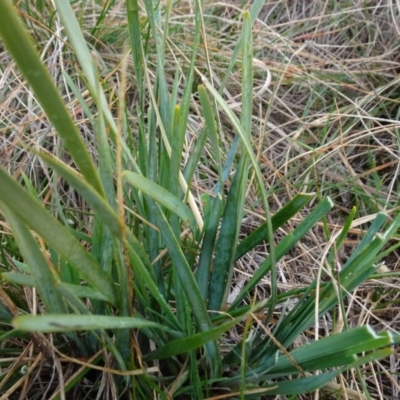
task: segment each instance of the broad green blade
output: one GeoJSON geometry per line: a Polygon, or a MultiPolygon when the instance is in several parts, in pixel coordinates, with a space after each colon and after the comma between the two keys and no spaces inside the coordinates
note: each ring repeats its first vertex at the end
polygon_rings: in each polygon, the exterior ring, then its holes
{"type": "Polygon", "coordinates": [[[309,376],[307,377],[281,381],[277,382],[276,385],[271,385],[271,389],[268,393],[268,395],[297,395],[312,392],[322,387],[339,375],[344,371],[340,369],[338,369],[333,371],[321,374],[309,376]]]}
{"type": "MultiPolygon", "coordinates": [[[[102,221],[110,230],[113,236],[122,240],[119,218],[117,214],[104,199],[87,184],[76,171],[60,161],[40,152],[40,156],[60,174],[70,185],[76,189],[98,214],[102,221]]],[[[179,323],[157,287],[154,276],[152,274],[151,264],[141,244],[128,228],[125,232],[128,243],[128,251],[132,267],[137,277],[145,282],[146,288],[154,297],[160,305],[172,326],[179,327],[179,323]]]]}
{"type": "MultiPolygon", "coordinates": [[[[235,47],[230,58],[230,62],[220,86],[219,92],[222,93],[225,87],[226,83],[229,78],[233,68],[236,62],[242,45],[243,37],[243,32],[238,39],[235,47]]],[[[255,0],[251,6],[250,11],[251,23],[254,24],[265,3],[265,0],[255,0]]]]}
{"type": "Polygon", "coordinates": [[[57,288],[57,282],[60,278],[57,275],[56,271],[49,265],[27,226],[10,208],[6,206],[0,200],[0,206],[11,228],[25,261],[28,265],[37,289],[40,294],[40,297],[49,313],[68,313],[66,304],[57,288]]]}
{"type": "MultiPolygon", "coordinates": [[[[203,83],[224,111],[238,134],[245,149],[246,153],[250,160],[254,171],[261,197],[262,204],[268,224],[267,228],[268,230],[268,240],[270,247],[270,252],[272,275],[272,279],[275,280],[275,250],[273,240],[272,228],[270,220],[270,215],[268,201],[268,196],[264,186],[263,177],[250,140],[250,132],[247,132],[239,121],[237,117],[227,103],[213,86],[208,81],[206,77],[202,76],[203,83]]],[[[276,292],[274,286],[273,288],[268,317],[270,316],[273,310],[276,297],[276,292]]],[[[249,32],[249,15],[246,11],[244,14],[245,29],[244,31],[249,32]]],[[[215,303],[212,307],[218,307],[222,303],[221,299],[216,298],[215,303]]],[[[244,57],[245,62],[249,63],[249,57],[244,57]]],[[[222,276],[226,275],[226,271],[222,271],[222,276]]],[[[247,50],[245,45],[245,55],[247,50]]],[[[223,289],[219,288],[219,292],[223,289]]]]}
{"type": "MultiPolygon", "coordinates": [[[[287,254],[294,245],[333,207],[332,201],[328,198],[322,201],[293,232],[281,241],[276,248],[276,260],[280,260],[283,256],[287,254]]],[[[232,309],[237,307],[246,295],[252,290],[271,268],[271,260],[269,256],[260,266],[249,281],[242,290],[231,306],[232,309]]]]}
{"type": "MultiPolygon", "coordinates": [[[[134,78],[136,82],[138,90],[138,93],[140,97],[139,101],[140,107],[144,107],[143,100],[143,96],[144,92],[143,87],[143,77],[144,75],[143,66],[145,62],[143,54],[141,38],[142,33],[140,27],[139,5],[137,0],[126,0],[127,14],[131,46],[134,64],[134,68],[135,72],[134,78]]],[[[144,117],[139,115],[140,119],[144,117]]]]}
{"type": "Polygon", "coordinates": [[[128,171],[125,171],[123,174],[131,185],[142,191],[144,193],[152,198],[158,203],[162,205],[178,216],[184,221],[189,223],[193,231],[196,229],[196,222],[190,209],[177,197],[162,187],[148,179],[136,173],[128,171]]]}
{"type": "MultiPolygon", "coordinates": [[[[368,230],[361,241],[356,248],[351,254],[351,255],[347,261],[346,260],[346,264],[350,264],[367,245],[368,247],[370,243],[374,237],[379,231],[379,230],[387,219],[387,215],[383,213],[378,213],[368,230]]],[[[345,266],[342,267],[345,268],[345,266]]]]}
{"type": "Polygon", "coordinates": [[[141,318],[127,317],[121,317],[98,315],[73,315],[67,314],[65,315],[51,315],[31,316],[29,315],[19,316],[13,319],[12,323],[15,328],[20,330],[32,332],[62,332],[84,330],[115,329],[136,329],[153,328],[171,332],[175,332],[163,325],[145,320],[141,318]]]}
{"type": "Polygon", "coordinates": [[[30,196],[6,173],[0,167],[0,186],[2,190],[0,194],[0,199],[23,221],[33,230],[34,230],[74,268],[79,272],[83,279],[85,279],[107,298],[112,304],[116,304],[116,296],[114,284],[109,277],[101,268],[94,258],[86,251],[72,235],[68,229],[62,225],[49,213],[44,208],[39,202],[30,196]]]}
{"type": "Polygon", "coordinates": [[[333,266],[333,261],[335,256],[342,245],[343,242],[347,236],[350,228],[355,216],[357,211],[356,207],[353,207],[349,215],[346,219],[343,227],[339,235],[335,241],[334,247],[328,257],[328,263],[333,266]]]}
{"type": "MultiPolygon", "coordinates": [[[[93,99],[95,102],[100,113],[102,113],[107,124],[110,128],[110,138],[113,140],[118,129],[113,115],[107,99],[102,88],[97,66],[86,41],[81,28],[69,1],[67,0],[54,0],[57,9],[58,15],[62,22],[70,43],[78,60],[93,99]]],[[[121,142],[124,151],[124,155],[132,165],[136,167],[135,159],[125,142],[121,142]]]]}
{"type": "Polygon", "coordinates": [[[155,360],[162,359],[191,351],[198,348],[211,341],[220,338],[223,333],[226,332],[245,318],[252,313],[257,312],[257,310],[262,309],[265,305],[265,301],[257,303],[245,312],[239,317],[223,323],[206,331],[189,336],[177,339],[174,341],[167,344],[163,347],[156,350],[143,358],[146,360],[155,360]]]}
{"type": "MultiPolygon", "coordinates": [[[[104,115],[100,112],[97,117],[97,122],[93,125],[95,130],[97,150],[97,159],[100,160],[99,165],[99,169],[100,179],[103,185],[105,193],[105,197],[112,208],[116,210],[116,195],[114,175],[115,171],[111,153],[115,151],[110,145],[106,124],[104,120],[104,115]]],[[[109,228],[103,222],[98,214],[95,214],[93,225],[93,238],[91,251],[93,255],[100,264],[103,270],[110,274],[113,262],[114,252],[119,250],[113,248],[113,244],[112,235],[109,228]]],[[[105,304],[94,304],[94,313],[102,313],[101,309],[105,304]]],[[[126,282],[120,280],[119,283],[126,287],[126,282]]],[[[129,297],[125,296],[126,301],[129,302],[129,297]]]]}
{"type": "MultiPolygon", "coordinates": [[[[287,222],[309,202],[315,196],[312,194],[297,194],[294,198],[274,215],[271,217],[272,229],[274,232],[285,223],[287,222]]],[[[263,241],[267,240],[268,231],[267,226],[269,222],[265,222],[245,238],[238,246],[236,254],[236,260],[246,254],[263,241]]]]}
{"type": "MultiPolygon", "coordinates": [[[[344,372],[344,369],[338,369],[333,371],[316,375],[311,375],[304,377],[281,380],[276,382],[272,382],[260,388],[254,389],[253,381],[258,383],[260,379],[259,375],[252,374],[248,374],[249,376],[247,380],[248,389],[244,388],[244,393],[251,392],[246,398],[255,399],[259,399],[259,395],[252,396],[251,393],[252,389],[256,394],[259,389],[264,389],[266,395],[293,395],[302,394],[314,391],[321,388],[337,376],[344,372]]],[[[228,379],[224,382],[227,386],[231,386],[234,383],[238,384],[238,377],[228,379]]]]}
{"type": "MultiPolygon", "coordinates": [[[[193,315],[196,319],[200,331],[205,332],[211,329],[211,323],[202,297],[186,258],[182,251],[180,244],[171,229],[165,217],[161,211],[159,205],[149,198],[150,212],[152,213],[167,248],[174,268],[181,281],[182,286],[184,290],[191,308],[193,315]]],[[[221,360],[218,347],[215,342],[211,342],[206,345],[208,355],[210,362],[213,377],[218,377],[221,373],[221,360]]]]}
{"type": "MultiPolygon", "coordinates": [[[[336,284],[329,282],[319,294],[319,302],[316,306],[316,296],[315,292],[309,293],[301,299],[293,309],[282,321],[282,322],[273,333],[277,340],[285,347],[290,346],[297,337],[306,329],[315,323],[315,311],[317,306],[318,316],[323,315],[338,303],[337,291],[335,289],[338,284],[343,298],[344,298],[364,281],[377,269],[373,263],[376,255],[383,247],[392,236],[393,228],[397,229],[400,224],[400,215],[398,215],[384,234],[377,233],[377,229],[383,224],[380,218],[376,224],[372,224],[370,229],[375,233],[374,235],[368,234],[369,242],[362,242],[362,250],[355,249],[356,257],[351,257],[349,262],[344,265],[340,273],[336,284]]],[[[254,356],[254,360],[260,363],[258,370],[262,370],[265,360],[276,350],[275,346],[267,339],[255,349],[254,356]]],[[[310,285],[310,290],[316,287],[316,281],[311,287],[310,285]]]]}
{"type": "Polygon", "coordinates": [[[220,184],[222,184],[222,163],[220,153],[220,144],[219,144],[217,127],[214,114],[210,100],[204,86],[199,84],[198,88],[198,92],[200,100],[202,107],[202,113],[205,120],[205,127],[207,131],[208,136],[210,139],[212,146],[211,150],[213,155],[213,160],[219,176],[220,184]]]}
{"type": "Polygon", "coordinates": [[[48,72],[44,66],[25,28],[17,16],[17,12],[14,10],[12,1],[6,0],[0,1],[0,34],[5,44],[7,49],[15,60],[19,68],[31,87],[37,100],[45,112],[50,121],[64,141],[65,146],[68,150],[82,174],[98,192],[102,194],[103,190],[97,171],[80,134],[69,113],[64,104],[59,91],[54,84],[48,72]]]}
{"type": "Polygon", "coordinates": [[[210,269],[210,265],[212,265],[212,261],[214,254],[214,250],[217,233],[220,222],[220,219],[223,207],[223,202],[220,196],[210,199],[207,194],[203,197],[204,201],[204,205],[203,208],[206,215],[205,216],[204,235],[200,253],[199,263],[198,264],[197,278],[198,286],[204,300],[205,302],[208,298],[209,281],[210,269]]]}
{"type": "MultiPolygon", "coordinates": [[[[219,312],[227,298],[231,285],[232,280],[237,243],[242,221],[248,177],[248,155],[244,153],[241,158],[236,170],[229,193],[222,220],[219,236],[216,247],[215,255],[210,282],[209,302],[208,309],[219,312]]],[[[250,141],[252,125],[253,99],[252,93],[253,89],[253,74],[252,37],[250,15],[245,11],[243,19],[242,65],[242,104],[241,125],[247,141],[250,141]]],[[[268,235],[269,239],[272,240],[272,236],[268,235]]]]}
{"type": "Polygon", "coordinates": [[[235,319],[233,320],[206,331],[169,342],[163,347],[158,349],[144,357],[144,361],[159,360],[171,357],[177,355],[187,353],[192,350],[198,349],[211,341],[219,339],[223,333],[227,331],[237,324],[241,319],[235,319]]]}
{"type": "MultiPolygon", "coordinates": [[[[64,283],[58,282],[56,286],[58,288],[63,286],[76,296],[81,298],[94,300],[107,301],[107,298],[100,293],[88,286],[84,286],[72,285],[68,283],[64,283]]],[[[7,282],[14,283],[18,285],[23,286],[37,287],[36,283],[33,279],[31,275],[21,274],[14,272],[3,272],[0,276],[3,279],[7,282]]]]}
{"type": "Polygon", "coordinates": [[[251,18],[249,12],[245,11],[243,15],[243,28],[242,35],[243,39],[242,46],[242,90],[241,97],[242,103],[241,124],[246,135],[249,140],[251,139],[253,110],[253,49],[252,26],[251,18]]]}
{"type": "MultiPolygon", "coordinates": [[[[357,328],[342,332],[313,342],[290,352],[290,355],[304,371],[312,371],[325,369],[348,365],[355,361],[357,355],[384,347],[390,346],[392,342],[392,337],[387,331],[377,335],[370,326],[363,326],[357,328]]],[[[292,360],[282,355],[277,362],[267,374],[269,379],[286,375],[295,374],[298,372],[292,360]]]]}
{"type": "Polygon", "coordinates": [[[236,171],[229,193],[222,219],[221,227],[216,247],[210,282],[208,309],[212,311],[219,311],[223,307],[230,289],[234,266],[234,260],[236,252],[237,242],[242,220],[247,180],[247,157],[243,156],[236,171]]]}

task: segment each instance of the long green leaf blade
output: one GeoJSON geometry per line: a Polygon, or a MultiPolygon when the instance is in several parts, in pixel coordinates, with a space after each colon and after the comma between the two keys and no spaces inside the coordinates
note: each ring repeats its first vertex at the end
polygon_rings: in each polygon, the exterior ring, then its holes
{"type": "Polygon", "coordinates": [[[180,199],[152,181],[136,173],[128,171],[125,171],[123,174],[131,185],[135,187],[158,202],[177,215],[184,221],[188,221],[192,229],[195,230],[196,224],[193,214],[187,206],[180,199]]]}
{"type": "Polygon", "coordinates": [[[242,157],[234,177],[229,193],[222,220],[220,232],[215,251],[215,259],[213,264],[210,282],[209,299],[208,308],[212,311],[218,311],[222,308],[231,287],[230,283],[232,278],[238,237],[242,219],[246,185],[247,181],[247,164],[246,157],[242,157]]]}
{"type": "Polygon", "coordinates": [[[67,314],[65,315],[51,315],[31,316],[29,315],[19,316],[13,319],[12,324],[17,329],[33,332],[35,331],[44,332],[62,332],[82,330],[117,329],[136,329],[153,328],[173,332],[171,329],[163,325],[146,320],[142,318],[128,317],[120,317],[100,315],[75,315],[67,314]]]}
{"type": "MultiPolygon", "coordinates": [[[[310,371],[337,367],[347,365],[353,363],[355,355],[392,345],[392,340],[391,335],[387,332],[380,334],[376,334],[370,326],[363,326],[327,337],[296,349],[289,354],[304,371],[310,371]]],[[[297,371],[292,361],[284,356],[281,356],[278,361],[268,373],[268,378],[278,377],[283,375],[297,373],[297,371]]]]}
{"type": "MultiPolygon", "coordinates": [[[[209,309],[219,311],[227,297],[230,289],[234,266],[234,259],[236,252],[238,237],[240,230],[244,207],[248,170],[248,154],[245,152],[242,156],[236,171],[229,193],[226,206],[224,212],[220,233],[217,244],[215,258],[210,282],[209,305],[209,309]]],[[[253,100],[252,96],[253,86],[253,76],[252,37],[250,16],[248,12],[245,12],[243,22],[242,71],[242,104],[241,125],[247,140],[251,137],[253,100]]]]}
{"type": "Polygon", "coordinates": [[[0,206],[3,211],[17,241],[20,249],[25,261],[29,267],[39,293],[49,313],[67,313],[67,307],[62,297],[57,289],[57,282],[58,278],[55,269],[51,270],[37,243],[32,236],[30,231],[25,224],[10,208],[6,206],[0,200],[0,206]]]}
{"type": "MultiPolygon", "coordinates": [[[[175,269],[178,275],[192,310],[194,316],[201,331],[205,332],[211,329],[211,323],[201,294],[190,268],[179,244],[159,206],[151,199],[148,199],[154,217],[168,250],[175,269]]],[[[220,375],[221,371],[221,360],[218,347],[215,342],[210,342],[206,346],[211,366],[213,376],[216,377],[220,375]]]]}
{"type": "Polygon", "coordinates": [[[54,84],[48,72],[45,68],[25,28],[18,17],[11,1],[5,0],[0,2],[0,34],[8,50],[15,60],[19,68],[31,87],[38,101],[42,107],[50,121],[64,141],[64,143],[74,160],[80,171],[99,193],[103,193],[103,189],[99,179],[98,173],[81,137],[80,133],[69,114],[65,106],[58,90],[54,84]]]}
{"type": "Polygon", "coordinates": [[[222,334],[230,329],[238,323],[241,319],[234,319],[234,320],[227,322],[209,330],[189,336],[172,341],[144,357],[145,362],[146,361],[163,359],[188,352],[200,348],[209,342],[220,338],[222,334]]]}
{"type": "Polygon", "coordinates": [[[104,272],[96,261],[79,243],[72,235],[68,229],[62,225],[49,213],[44,208],[41,204],[30,196],[6,173],[0,167],[0,184],[2,191],[0,195],[0,199],[33,230],[34,230],[74,268],[78,270],[81,276],[94,286],[97,290],[107,297],[112,304],[116,304],[116,297],[114,285],[107,274],[104,272]]]}
{"type": "MultiPolygon", "coordinates": [[[[274,215],[271,218],[272,230],[275,231],[294,216],[298,212],[315,196],[311,194],[297,194],[294,198],[274,215]]],[[[268,222],[265,222],[245,238],[238,246],[236,254],[236,259],[238,259],[247,253],[262,242],[267,239],[268,231],[268,222]]]]}
{"type": "MultiPolygon", "coordinates": [[[[287,253],[333,206],[332,201],[328,198],[322,201],[309,215],[294,231],[294,232],[283,239],[276,247],[276,260],[280,260],[287,253]]],[[[232,309],[238,306],[243,299],[257,284],[271,268],[271,259],[269,256],[260,266],[242,290],[231,306],[232,309]]]]}

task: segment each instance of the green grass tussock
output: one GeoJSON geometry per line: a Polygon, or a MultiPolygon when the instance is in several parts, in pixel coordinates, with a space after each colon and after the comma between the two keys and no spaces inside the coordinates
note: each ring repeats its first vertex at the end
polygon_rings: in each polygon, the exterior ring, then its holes
{"type": "Polygon", "coordinates": [[[398,398],[397,359],[400,327],[398,323],[399,171],[399,10],[395,4],[371,2],[265,1],[242,2],[121,0],[91,2],[3,0],[0,4],[0,275],[0,399],[150,399],[306,399],[310,398],[389,399],[398,398]]]}

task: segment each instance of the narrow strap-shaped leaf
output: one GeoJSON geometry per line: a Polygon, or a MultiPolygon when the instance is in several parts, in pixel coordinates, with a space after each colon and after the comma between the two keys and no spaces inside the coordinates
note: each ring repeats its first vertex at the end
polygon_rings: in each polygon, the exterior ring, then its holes
{"type": "Polygon", "coordinates": [[[166,344],[165,346],[158,349],[144,357],[144,361],[158,360],[189,352],[189,351],[200,348],[209,342],[220,338],[222,334],[230,329],[238,323],[241,319],[233,319],[214,328],[189,336],[175,340],[166,344]]]}
{"type": "MultiPolygon", "coordinates": [[[[143,106],[143,96],[144,92],[143,87],[143,78],[144,74],[143,69],[145,61],[143,55],[141,39],[140,21],[139,12],[139,5],[137,0],[126,0],[127,13],[131,46],[134,64],[135,74],[134,78],[135,78],[138,90],[137,91],[140,97],[140,106],[143,106]]],[[[138,117],[143,118],[143,115],[138,117]]]]}
{"type": "Polygon", "coordinates": [[[45,315],[35,316],[27,315],[19,316],[13,319],[12,323],[15,328],[26,331],[53,332],[62,332],[82,330],[115,329],[129,329],[134,328],[138,329],[149,328],[154,328],[167,331],[171,331],[171,329],[163,325],[140,318],[130,317],[122,317],[98,315],[76,315],[66,314],[64,315],[45,315]]]}
{"type": "Polygon", "coordinates": [[[184,221],[188,221],[193,231],[196,229],[196,223],[193,214],[187,206],[177,197],[162,187],[148,179],[136,173],[128,171],[125,171],[123,175],[125,176],[129,183],[164,206],[178,216],[184,221]]]}
{"type": "MultiPolygon", "coordinates": [[[[107,298],[97,291],[92,288],[88,286],[82,286],[70,284],[62,282],[58,282],[56,287],[64,287],[71,292],[78,298],[87,298],[92,300],[107,301],[107,298]]],[[[0,275],[5,281],[17,284],[21,286],[27,286],[39,288],[37,284],[33,279],[31,275],[23,274],[12,272],[5,272],[0,275]]]]}
{"type": "MultiPolygon", "coordinates": [[[[387,215],[381,212],[376,215],[376,216],[368,230],[364,236],[361,241],[351,254],[349,258],[346,262],[346,264],[351,263],[353,259],[357,257],[359,252],[360,252],[368,245],[387,219],[387,215]]],[[[345,266],[342,267],[345,268],[345,266]]]]}
{"type": "MultiPolygon", "coordinates": [[[[386,234],[378,234],[373,237],[369,236],[369,243],[364,243],[361,251],[354,250],[358,256],[350,259],[344,266],[339,275],[338,283],[340,283],[339,289],[341,290],[343,297],[360,285],[364,281],[378,268],[373,263],[376,255],[388,241],[391,236],[386,234]]],[[[299,301],[299,306],[295,307],[284,319],[279,330],[273,334],[284,346],[289,346],[298,335],[313,324],[316,298],[315,291],[313,294],[299,301]]],[[[319,295],[319,303],[318,305],[319,315],[322,315],[338,303],[337,292],[334,284],[330,281],[319,295]]],[[[393,226],[397,229],[400,223],[400,215],[398,215],[389,227],[388,232],[392,231],[393,226]]],[[[372,231],[375,231],[377,226],[381,226],[381,219],[376,226],[371,226],[372,231]]]]}
{"type": "Polygon", "coordinates": [[[282,377],[299,373],[299,369],[305,372],[323,370],[344,366],[338,370],[344,371],[367,363],[377,359],[386,357],[391,353],[390,344],[390,339],[381,337],[375,334],[370,327],[364,326],[339,333],[309,344],[290,352],[291,360],[284,355],[280,356],[278,362],[270,369],[264,373],[266,366],[262,365],[247,373],[248,380],[251,381],[253,376],[267,380],[282,377]],[[346,344],[346,339],[354,334],[358,337],[357,343],[346,344]],[[362,350],[365,338],[365,351],[362,350]],[[294,359],[298,368],[294,366],[294,359]],[[368,353],[364,356],[358,355],[368,353]]]}
{"type": "Polygon", "coordinates": [[[0,2],[0,34],[8,50],[15,60],[18,66],[34,92],[36,98],[45,112],[47,116],[63,140],[65,145],[82,174],[99,193],[103,193],[103,189],[99,179],[98,173],[81,137],[80,133],[69,114],[64,104],[59,91],[54,84],[48,72],[45,68],[25,28],[18,17],[11,1],[5,0],[0,2]]]}
{"type": "Polygon", "coordinates": [[[332,265],[333,260],[341,246],[347,235],[355,216],[357,211],[356,207],[353,207],[350,213],[346,219],[344,225],[339,234],[336,240],[336,237],[335,239],[335,243],[334,247],[329,255],[327,259],[329,264],[332,265]]]}
{"type": "MultiPolygon", "coordinates": [[[[350,364],[354,361],[354,357],[359,354],[391,345],[392,341],[391,336],[387,331],[377,335],[370,326],[363,326],[323,338],[296,349],[290,352],[291,356],[304,371],[310,371],[337,367],[350,364]]],[[[282,355],[274,366],[268,373],[268,379],[285,375],[289,375],[297,372],[292,360],[282,355]]]]}
{"type": "MultiPolygon", "coordinates": [[[[274,215],[271,217],[272,229],[274,232],[285,223],[287,222],[309,202],[315,195],[310,194],[297,194],[294,198],[274,215]]],[[[246,254],[256,246],[267,239],[268,230],[267,229],[268,222],[265,222],[245,238],[238,246],[236,254],[236,260],[246,254]]]]}
{"type": "MultiPolygon", "coordinates": [[[[332,201],[328,198],[322,201],[293,232],[282,240],[276,247],[276,261],[280,260],[285,254],[287,254],[294,245],[333,207],[332,201]]],[[[243,299],[267,273],[271,267],[271,261],[269,256],[260,266],[232,304],[230,308],[235,308],[243,299]]]]}
{"type": "MultiPolygon", "coordinates": [[[[191,270],[177,240],[160,208],[152,199],[148,199],[150,205],[150,209],[154,216],[161,233],[162,237],[169,252],[174,268],[180,279],[194,316],[201,331],[205,332],[211,329],[211,323],[202,297],[191,270]]],[[[221,360],[218,345],[214,342],[209,342],[206,347],[212,371],[212,377],[218,377],[221,373],[221,360]]]]}
{"type": "MultiPolygon", "coordinates": [[[[322,387],[344,371],[346,369],[342,368],[336,370],[316,375],[313,374],[306,377],[294,378],[289,380],[285,379],[276,382],[272,382],[268,384],[264,384],[261,388],[257,387],[253,384],[253,381],[257,382],[264,377],[260,374],[256,374],[251,370],[247,375],[247,382],[250,387],[249,390],[249,396],[245,396],[247,397],[256,399],[260,398],[259,395],[262,389],[264,390],[266,395],[296,395],[314,391],[322,387]],[[251,396],[251,389],[256,393],[255,397],[251,396]]],[[[233,377],[235,378],[226,379],[224,383],[228,386],[232,384],[239,384],[238,377],[233,377]]]]}
{"type": "Polygon", "coordinates": [[[211,150],[213,155],[214,162],[218,173],[220,184],[222,184],[222,165],[220,153],[220,149],[218,137],[217,127],[214,114],[210,100],[206,91],[204,85],[198,85],[198,92],[200,100],[202,107],[202,111],[205,121],[205,127],[207,130],[208,135],[212,144],[211,150]]]}
{"type": "Polygon", "coordinates": [[[205,302],[208,298],[210,268],[212,264],[212,260],[214,253],[215,241],[220,221],[221,214],[223,209],[223,200],[218,196],[211,199],[206,199],[207,204],[202,208],[208,212],[206,223],[204,227],[204,235],[200,253],[199,263],[198,264],[197,278],[198,286],[204,300],[205,302]]]}
{"type": "Polygon", "coordinates": [[[11,209],[0,201],[0,206],[12,230],[14,236],[18,243],[20,249],[25,261],[29,266],[35,285],[46,308],[49,313],[68,313],[66,304],[61,295],[57,289],[57,276],[56,271],[49,266],[38,245],[27,226],[11,209]]]}
{"type": "MultiPolygon", "coordinates": [[[[79,192],[82,196],[93,208],[98,214],[103,222],[110,230],[113,236],[122,240],[119,219],[117,214],[105,200],[87,184],[77,172],[59,160],[47,154],[40,153],[40,156],[50,165],[73,187],[79,192]]],[[[128,228],[126,234],[129,255],[132,267],[138,278],[143,280],[147,288],[159,304],[165,313],[170,323],[178,329],[182,328],[155,284],[155,278],[152,274],[153,271],[150,266],[150,261],[141,244],[128,228]]]]}
{"type": "Polygon", "coordinates": [[[156,350],[145,357],[144,360],[156,360],[174,356],[180,354],[185,353],[198,348],[209,342],[220,338],[223,333],[227,331],[249,315],[255,312],[265,306],[265,301],[261,301],[249,308],[238,317],[220,324],[217,326],[196,334],[181,338],[167,344],[163,347],[156,350]]]}
{"type": "Polygon", "coordinates": [[[341,368],[330,372],[289,380],[284,380],[270,385],[272,389],[267,392],[268,395],[297,395],[309,392],[312,392],[319,388],[323,387],[326,384],[331,381],[342,372],[341,368]]]}
{"type": "Polygon", "coordinates": [[[234,177],[229,193],[222,220],[221,228],[216,247],[214,260],[210,282],[209,298],[208,309],[214,311],[219,311],[222,307],[231,287],[231,279],[233,274],[234,264],[234,258],[236,253],[237,241],[241,225],[242,219],[246,188],[247,178],[247,158],[244,154],[240,162],[234,177]]]}
{"type": "Polygon", "coordinates": [[[181,113],[181,108],[178,104],[174,108],[171,131],[171,137],[172,141],[171,146],[170,171],[169,184],[170,192],[178,198],[180,198],[179,187],[179,178],[180,166],[182,158],[184,142],[185,135],[186,131],[181,129],[182,120],[181,113]]]}
{"type": "MultiPolygon", "coordinates": [[[[243,32],[238,39],[235,47],[230,58],[230,62],[225,72],[225,75],[222,81],[219,89],[219,93],[223,93],[226,83],[229,78],[235,64],[241,48],[243,39],[243,32]]],[[[252,4],[250,10],[250,14],[252,25],[255,22],[265,3],[265,0],[255,0],[252,4]]]]}
{"type": "MultiPolygon", "coordinates": [[[[244,153],[241,158],[232,183],[225,208],[219,237],[217,242],[215,258],[210,282],[209,305],[209,309],[219,311],[228,295],[230,289],[234,266],[234,258],[236,254],[237,241],[240,230],[243,213],[247,182],[248,168],[248,158],[249,154],[244,153]]],[[[252,126],[253,96],[252,98],[253,84],[253,58],[252,37],[250,16],[248,12],[245,12],[243,18],[242,66],[242,103],[241,126],[243,129],[243,136],[242,140],[250,141],[252,126]]],[[[274,268],[275,261],[274,250],[275,249],[271,248],[272,268],[274,268]]],[[[268,241],[272,241],[271,229],[268,230],[268,241]]],[[[267,219],[270,220],[268,211],[266,208],[267,219]]],[[[263,207],[269,207],[265,202],[263,207]]]]}
{"type": "Polygon", "coordinates": [[[30,196],[6,173],[0,167],[0,185],[2,188],[0,195],[0,199],[33,230],[35,231],[53,248],[74,268],[78,270],[81,276],[85,279],[107,298],[112,304],[116,304],[116,297],[114,285],[109,277],[101,268],[97,262],[79,243],[72,235],[68,229],[62,225],[49,213],[44,208],[41,204],[30,196]]]}

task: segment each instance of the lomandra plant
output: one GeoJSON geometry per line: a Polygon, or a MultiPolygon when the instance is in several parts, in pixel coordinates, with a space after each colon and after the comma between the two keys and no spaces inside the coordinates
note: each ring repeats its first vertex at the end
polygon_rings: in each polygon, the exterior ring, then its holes
{"type": "MultiPolygon", "coordinates": [[[[167,83],[164,66],[169,26],[161,20],[161,2],[144,1],[147,20],[140,19],[137,0],[127,0],[126,5],[135,83],[138,95],[137,126],[133,134],[125,105],[127,65],[122,55],[118,116],[112,112],[101,84],[97,68],[69,1],[55,0],[57,17],[61,20],[97,112],[92,115],[70,76],[65,77],[91,122],[96,144],[96,165],[57,88],[40,60],[34,45],[10,0],[0,1],[0,35],[56,132],[63,139],[64,151],[74,162],[73,168],[45,150],[32,148],[48,167],[85,201],[92,217],[91,235],[70,227],[66,218],[57,219],[43,204],[31,185],[24,182],[25,187],[0,168],[0,207],[21,253],[13,270],[1,274],[7,283],[1,291],[2,349],[12,353],[24,351],[14,344],[31,339],[36,353],[57,367],[58,385],[52,386],[49,372],[46,398],[64,398],[84,381],[101,383],[90,388],[89,398],[96,398],[107,386],[116,398],[259,398],[270,395],[294,395],[331,387],[334,379],[345,371],[389,355],[398,337],[387,331],[377,333],[367,326],[344,330],[300,347],[293,346],[305,330],[313,326],[318,336],[319,318],[337,306],[343,311],[343,299],[375,271],[379,253],[400,226],[400,216],[389,221],[380,213],[340,271],[332,270],[324,284],[317,280],[301,291],[277,296],[277,264],[334,206],[329,198],[324,199],[285,237],[278,242],[273,235],[313,198],[313,194],[299,194],[272,216],[269,211],[269,197],[251,142],[253,99],[252,25],[263,3],[256,1],[250,11],[243,13],[242,33],[231,66],[241,54],[242,94],[240,120],[220,93],[195,66],[203,26],[201,1],[196,2],[193,46],[183,84],[177,75],[171,90],[167,83]],[[235,263],[264,241],[268,243],[269,255],[229,303],[228,296],[232,287],[235,263]],[[243,239],[239,240],[250,175],[260,198],[267,221],[243,239]],[[183,156],[195,75],[203,82],[197,88],[204,124],[184,161],[183,156]],[[191,188],[202,161],[211,157],[216,177],[212,190],[197,199],[191,188]],[[238,136],[226,157],[220,150],[217,112],[224,113],[238,136]],[[29,315],[23,301],[16,301],[12,288],[16,286],[36,288],[41,303],[37,315],[29,315]],[[269,298],[257,299],[255,288],[268,273],[271,279],[269,298]],[[147,39],[155,50],[155,70],[150,70],[147,39]],[[67,359],[78,366],[72,373],[61,367],[59,361],[67,359]],[[278,321],[271,319],[278,304],[284,306],[278,321]],[[240,335],[234,343],[227,338],[232,328],[240,335]],[[212,145],[206,157],[207,142],[212,145]]],[[[37,362],[30,360],[22,377],[16,370],[17,362],[4,365],[0,381],[1,392],[10,398],[17,395],[41,396],[43,385],[34,385],[37,362]]],[[[351,225],[353,213],[336,239],[336,248],[340,247],[351,225]]],[[[167,22],[172,5],[168,2],[163,20],[167,22]]],[[[334,254],[329,254],[326,261],[333,263],[334,254]]]]}

